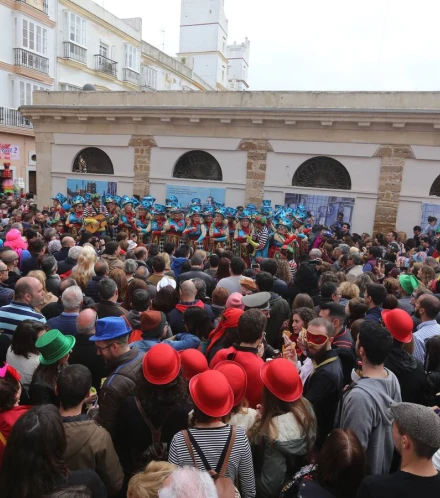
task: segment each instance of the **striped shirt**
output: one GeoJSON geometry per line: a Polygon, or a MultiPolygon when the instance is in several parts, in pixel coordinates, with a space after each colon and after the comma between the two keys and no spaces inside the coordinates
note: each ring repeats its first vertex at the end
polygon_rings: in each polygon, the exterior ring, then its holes
{"type": "MultiPolygon", "coordinates": [[[[252,458],[250,447],[247,437],[243,429],[237,426],[237,431],[227,468],[226,475],[235,483],[238,475],[241,494],[243,498],[254,498],[256,493],[255,486],[255,481],[252,458]]],[[[212,469],[216,468],[222,452],[227,442],[231,429],[229,425],[216,428],[195,428],[189,429],[194,438],[199,445],[212,469]]],[[[182,431],[174,436],[170,446],[169,457],[169,462],[179,466],[195,466],[185,442],[182,431]]],[[[194,454],[197,464],[197,468],[201,470],[205,470],[204,466],[196,450],[194,450],[194,454]]]]}
{"type": "Polygon", "coordinates": [[[413,334],[414,340],[414,351],[413,356],[417,359],[419,359],[424,365],[426,353],[426,341],[433,336],[440,335],[440,326],[436,320],[429,320],[422,323],[417,327],[417,331],[413,334]]]}
{"type": "Polygon", "coordinates": [[[34,320],[44,323],[46,323],[45,317],[40,313],[34,311],[33,307],[24,303],[13,301],[8,305],[0,307],[0,329],[2,330],[7,334],[13,334],[13,333],[20,322],[27,319],[34,320]]]}

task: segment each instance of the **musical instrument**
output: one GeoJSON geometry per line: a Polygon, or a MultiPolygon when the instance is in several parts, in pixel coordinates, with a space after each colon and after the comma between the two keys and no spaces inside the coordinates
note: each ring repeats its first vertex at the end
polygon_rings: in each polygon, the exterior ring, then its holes
{"type": "Polygon", "coordinates": [[[100,230],[104,229],[107,226],[108,222],[104,214],[100,214],[94,217],[85,218],[84,221],[84,229],[88,232],[93,234],[100,230]]]}

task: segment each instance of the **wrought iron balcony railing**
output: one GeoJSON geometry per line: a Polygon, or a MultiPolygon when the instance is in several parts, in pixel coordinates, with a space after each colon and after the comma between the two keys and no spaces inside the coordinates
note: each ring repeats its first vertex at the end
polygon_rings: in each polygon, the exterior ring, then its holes
{"type": "Polygon", "coordinates": [[[98,55],[93,56],[95,57],[95,70],[108,74],[116,78],[117,74],[117,62],[98,54],[98,55]]]}
{"type": "Polygon", "coordinates": [[[24,49],[20,48],[14,48],[14,61],[16,66],[20,66],[35,70],[49,75],[49,59],[40,55],[36,54],[24,49]]]}

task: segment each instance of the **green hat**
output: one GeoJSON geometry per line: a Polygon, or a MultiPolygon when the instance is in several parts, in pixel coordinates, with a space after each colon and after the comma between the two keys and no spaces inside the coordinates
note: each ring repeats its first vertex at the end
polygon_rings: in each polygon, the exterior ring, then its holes
{"type": "Polygon", "coordinates": [[[68,335],[64,335],[56,328],[45,333],[36,341],[35,345],[41,354],[39,358],[40,363],[44,365],[50,365],[55,363],[69,353],[75,344],[76,340],[74,336],[68,335]]]}
{"type": "Polygon", "coordinates": [[[403,274],[399,276],[399,281],[400,285],[405,292],[406,294],[411,295],[414,290],[418,287],[420,283],[416,277],[413,275],[403,274]]]}

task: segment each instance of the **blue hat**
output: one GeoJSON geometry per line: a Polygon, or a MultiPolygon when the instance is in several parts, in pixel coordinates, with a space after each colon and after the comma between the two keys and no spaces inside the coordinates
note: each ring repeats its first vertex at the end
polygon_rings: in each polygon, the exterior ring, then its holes
{"type": "Polygon", "coordinates": [[[170,195],[165,201],[167,206],[173,204],[177,204],[178,202],[178,198],[176,196],[172,195],[170,195]]]}
{"type": "Polygon", "coordinates": [[[288,228],[288,229],[292,227],[291,222],[288,218],[280,218],[280,219],[277,223],[277,227],[280,226],[284,226],[288,228]]]}
{"type": "Polygon", "coordinates": [[[126,195],[123,195],[121,199],[121,207],[123,207],[128,204],[133,204],[133,199],[126,195]]]}
{"type": "Polygon", "coordinates": [[[222,216],[224,220],[225,217],[226,219],[227,214],[226,213],[226,209],[223,207],[218,208],[215,212],[215,214],[218,214],[222,216]]]}
{"type": "Polygon", "coordinates": [[[92,196],[91,193],[87,192],[88,193],[85,193],[84,197],[86,201],[90,201],[92,200],[92,196]]]}
{"type": "Polygon", "coordinates": [[[247,203],[246,209],[254,211],[255,210],[257,210],[256,206],[254,205],[256,204],[249,203],[248,205],[247,203]]]}
{"type": "Polygon", "coordinates": [[[107,318],[98,319],[96,322],[95,334],[88,339],[91,341],[103,341],[115,339],[121,336],[126,335],[131,332],[131,328],[128,322],[125,318],[121,317],[105,317],[107,318]]]}
{"type": "Polygon", "coordinates": [[[199,198],[193,198],[191,201],[191,206],[201,206],[202,204],[201,199],[199,198]]]}
{"type": "Polygon", "coordinates": [[[225,207],[225,204],[222,202],[215,202],[215,208],[218,208],[225,207]]]}
{"type": "Polygon", "coordinates": [[[52,197],[52,200],[57,200],[61,205],[65,203],[67,201],[67,197],[60,193],[57,193],[55,197],[52,197]]]}
{"type": "Polygon", "coordinates": [[[235,218],[237,214],[237,209],[232,207],[227,207],[226,210],[226,216],[229,217],[233,217],[235,218]]]}
{"type": "Polygon", "coordinates": [[[267,217],[271,217],[273,213],[272,208],[269,206],[262,206],[260,212],[263,215],[267,217]]]}
{"type": "Polygon", "coordinates": [[[142,200],[139,205],[137,209],[142,208],[146,210],[149,211],[151,210],[151,204],[148,203],[142,200]]]}
{"type": "Polygon", "coordinates": [[[194,215],[201,215],[201,206],[193,205],[190,210],[189,215],[190,217],[194,215]]]}
{"type": "Polygon", "coordinates": [[[72,207],[71,204],[70,204],[66,202],[62,204],[62,207],[65,211],[69,211],[71,208],[72,207]]]}
{"type": "Polygon", "coordinates": [[[133,197],[131,199],[132,202],[131,202],[134,208],[137,208],[135,207],[139,206],[140,202],[137,198],[133,197]]]}
{"type": "Polygon", "coordinates": [[[263,200],[262,202],[262,206],[267,207],[271,207],[271,200],[263,200]]]}
{"type": "Polygon", "coordinates": [[[182,207],[180,203],[177,203],[173,205],[171,209],[171,213],[179,213],[183,212],[182,207]]]}
{"type": "Polygon", "coordinates": [[[150,204],[150,205],[155,204],[153,203],[157,200],[154,197],[150,196],[145,196],[142,198],[142,202],[143,201],[150,204]]]}
{"type": "Polygon", "coordinates": [[[164,205],[158,204],[154,204],[153,209],[153,214],[165,214],[166,212],[166,206],[164,205]]]}
{"type": "Polygon", "coordinates": [[[71,205],[72,207],[77,205],[80,204],[85,204],[85,199],[81,196],[74,196],[71,201],[71,205]]]}
{"type": "Polygon", "coordinates": [[[332,233],[330,230],[326,230],[321,234],[324,236],[330,238],[334,235],[332,233]]]}
{"type": "Polygon", "coordinates": [[[203,215],[207,216],[211,215],[212,217],[214,214],[214,206],[210,205],[205,205],[203,208],[203,215]]]}
{"type": "Polygon", "coordinates": [[[119,206],[120,206],[122,198],[120,197],[122,196],[114,195],[113,198],[115,203],[119,206]]]}
{"type": "Polygon", "coordinates": [[[239,220],[240,219],[242,219],[246,218],[251,219],[251,217],[252,213],[247,209],[244,209],[240,215],[238,215],[239,220]]]}

